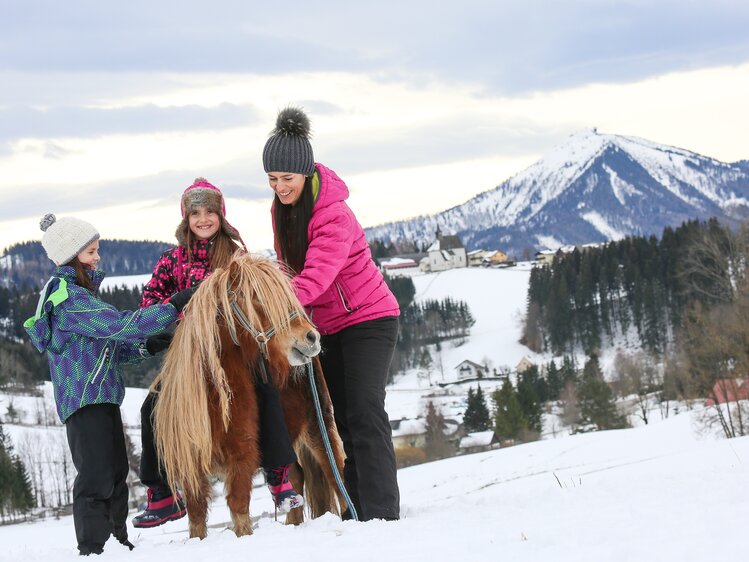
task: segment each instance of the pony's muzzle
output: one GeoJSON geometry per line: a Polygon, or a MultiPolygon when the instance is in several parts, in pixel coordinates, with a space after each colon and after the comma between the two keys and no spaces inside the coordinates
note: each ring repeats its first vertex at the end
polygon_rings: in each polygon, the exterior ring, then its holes
{"type": "Polygon", "coordinates": [[[315,330],[309,330],[306,335],[306,341],[310,347],[315,348],[320,348],[320,334],[315,330]]]}
{"type": "Polygon", "coordinates": [[[321,349],[319,333],[315,330],[308,330],[305,336],[304,340],[295,339],[292,347],[301,357],[302,363],[306,363],[310,361],[312,357],[318,355],[321,349]]]}

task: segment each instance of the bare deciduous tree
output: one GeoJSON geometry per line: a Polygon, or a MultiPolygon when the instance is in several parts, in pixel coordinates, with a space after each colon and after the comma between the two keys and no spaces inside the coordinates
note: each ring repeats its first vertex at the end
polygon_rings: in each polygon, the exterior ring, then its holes
{"type": "Polygon", "coordinates": [[[701,396],[708,397],[712,404],[709,422],[718,423],[727,438],[747,434],[747,402],[736,389],[749,378],[749,226],[745,222],[737,232],[711,223],[711,229],[691,245],[682,278],[688,294],[702,295],[702,302],[692,303],[684,316],[679,344],[686,368],[701,396]]]}
{"type": "Polygon", "coordinates": [[[561,420],[564,425],[570,427],[574,427],[577,422],[580,418],[581,413],[577,393],[575,382],[569,381],[565,386],[560,395],[559,401],[562,408],[561,416],[561,420]]]}
{"type": "Polygon", "coordinates": [[[613,386],[618,394],[623,397],[631,397],[635,407],[635,413],[644,423],[648,424],[651,407],[654,401],[654,395],[659,385],[660,376],[653,358],[641,351],[630,356],[620,352],[615,357],[614,366],[615,378],[613,386]]]}

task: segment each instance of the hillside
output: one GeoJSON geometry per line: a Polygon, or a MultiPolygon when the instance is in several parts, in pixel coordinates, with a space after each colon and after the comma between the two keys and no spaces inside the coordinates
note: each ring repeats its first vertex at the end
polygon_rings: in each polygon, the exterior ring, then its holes
{"type": "MultiPolygon", "coordinates": [[[[186,520],[145,531],[129,530],[137,549],[131,553],[111,542],[103,554],[107,560],[137,561],[165,557],[194,562],[220,557],[229,560],[250,556],[259,559],[277,556],[282,545],[284,556],[306,560],[413,560],[540,561],[702,561],[715,556],[732,560],[749,551],[743,539],[744,503],[741,493],[749,476],[749,437],[725,441],[703,431],[701,406],[689,411],[683,404],[679,415],[664,419],[654,410],[650,426],[570,436],[555,429],[553,417],[548,417],[545,439],[539,442],[400,469],[402,520],[396,523],[372,522],[360,525],[329,516],[290,529],[273,520],[271,499],[264,486],[256,487],[250,511],[257,519],[255,536],[238,539],[226,529],[230,520],[220,486],[216,488],[206,541],[187,541],[186,520]]],[[[387,408],[392,419],[418,416],[429,398],[438,402],[447,415],[459,417],[465,407],[466,384],[458,384],[454,366],[464,359],[512,366],[529,351],[517,343],[519,332],[518,317],[524,306],[529,265],[511,269],[464,269],[413,277],[419,300],[450,295],[467,300],[477,319],[471,336],[463,345],[442,349],[442,373],[435,368],[430,382],[414,370],[403,376],[388,388],[387,408]]],[[[77,560],[71,516],[0,528],[0,561],[77,560]]],[[[30,439],[35,443],[64,443],[64,427],[37,427],[38,419],[50,415],[50,384],[46,384],[46,399],[12,396],[14,407],[22,412],[22,424],[3,424],[18,448],[30,439]]],[[[128,389],[122,413],[132,440],[139,446],[138,413],[145,389],[128,389]]],[[[147,275],[108,280],[119,283],[142,283],[147,275]]],[[[0,415],[5,416],[10,396],[0,394],[0,415]]],[[[488,390],[493,384],[485,380],[481,386],[488,390]]]]}
{"type": "Polygon", "coordinates": [[[593,130],[575,134],[530,167],[492,189],[480,194],[463,204],[436,214],[369,228],[367,234],[370,240],[379,239],[388,244],[410,240],[429,246],[439,225],[442,232],[458,234],[469,250],[479,248],[500,249],[520,257],[541,249],[618,239],[628,235],[660,235],[665,226],[676,226],[687,220],[715,217],[730,222],[749,216],[749,170],[745,161],[729,164],[682,149],[654,143],[641,138],[602,134],[593,130]]]}
{"type": "MultiPolygon", "coordinates": [[[[101,239],[100,246],[102,253],[101,268],[111,276],[122,276],[151,273],[154,265],[162,253],[173,245],[162,242],[147,241],[113,240],[101,239]]],[[[40,242],[25,242],[8,247],[0,257],[0,286],[9,287],[14,285],[18,287],[25,285],[31,287],[43,285],[54,269],[54,265],[47,257],[40,242]]]]}

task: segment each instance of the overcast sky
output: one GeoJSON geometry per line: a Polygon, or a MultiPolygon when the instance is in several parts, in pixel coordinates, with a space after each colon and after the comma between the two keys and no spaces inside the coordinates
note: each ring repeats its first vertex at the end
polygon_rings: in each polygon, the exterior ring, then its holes
{"type": "Polygon", "coordinates": [[[0,196],[0,250],[15,242],[40,239],[39,218],[47,212],[90,220],[105,238],[174,240],[180,192],[200,175],[225,190],[229,218],[252,249],[271,247],[270,192],[261,162],[261,151],[280,107],[302,105],[311,117],[315,158],[337,171],[351,189],[350,204],[364,226],[441,211],[498,185],[580,129],[595,127],[606,133],[633,135],[689,149],[727,162],[749,158],[749,2],[710,0],[469,1],[295,2],[222,1],[101,2],[0,0],[0,196]]]}

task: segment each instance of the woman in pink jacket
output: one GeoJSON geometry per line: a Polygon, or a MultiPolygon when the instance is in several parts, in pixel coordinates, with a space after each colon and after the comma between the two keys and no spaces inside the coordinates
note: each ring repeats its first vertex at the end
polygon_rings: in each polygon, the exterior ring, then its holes
{"type": "MultiPolygon", "coordinates": [[[[346,185],[331,169],[315,163],[309,137],[309,120],[302,110],[289,107],[279,113],[275,128],[264,148],[263,165],[275,195],[272,210],[274,239],[277,255],[292,276],[296,294],[323,336],[321,361],[334,408],[336,424],[346,452],[344,480],[360,520],[381,519],[394,520],[399,518],[399,495],[389,419],[384,407],[386,380],[398,332],[399,306],[373,261],[363,230],[345,201],[349,194],[346,185]]],[[[351,517],[347,510],[342,517],[351,517]]]]}

